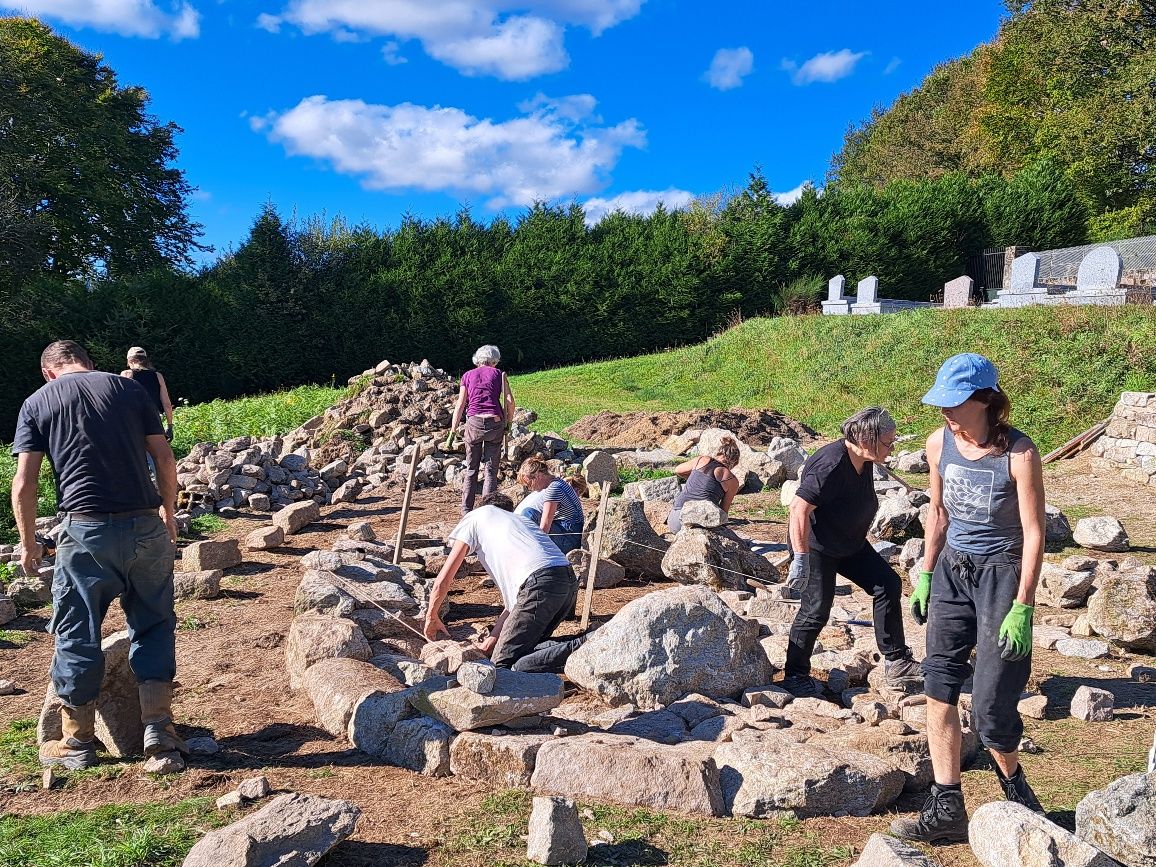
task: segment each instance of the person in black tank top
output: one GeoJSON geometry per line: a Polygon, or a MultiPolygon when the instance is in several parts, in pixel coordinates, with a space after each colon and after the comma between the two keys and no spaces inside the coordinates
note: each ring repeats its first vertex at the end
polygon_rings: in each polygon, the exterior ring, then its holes
{"type": "Polygon", "coordinates": [[[901,838],[930,843],[965,842],[968,838],[968,818],[960,785],[962,729],[957,703],[965,680],[972,678],[972,725],[991,754],[996,774],[1006,798],[1041,813],[1043,809],[1025,778],[1018,753],[1023,727],[1017,705],[1031,672],[1032,622],[1036,586],[1044,554],[1044,494],[1040,454],[1030,439],[1009,425],[1010,402],[998,385],[998,371],[987,358],[969,353],[948,358],[923,402],[941,409],[946,424],[927,439],[927,452],[931,475],[923,570],[911,596],[913,617],[927,626],[924,669],[929,742],[935,782],[919,816],[894,822],[890,831],[901,838]],[[968,661],[975,650],[974,669],[968,661]]]}
{"type": "Polygon", "coordinates": [[[131,379],[140,384],[149,395],[158,413],[165,416],[166,422],[165,436],[171,443],[173,436],[173,409],[166,383],[162,374],[153,367],[146,352],[142,347],[134,346],[129,350],[127,358],[128,368],[121,372],[121,376],[131,379]]]}
{"type": "Polygon", "coordinates": [[[727,513],[740,487],[740,482],[731,471],[739,462],[740,454],[737,442],[732,437],[723,437],[714,456],[701,455],[684,462],[674,469],[674,474],[686,482],[676,497],[666,522],[672,532],[677,533],[682,530],[681,511],[685,503],[697,500],[705,500],[711,502],[727,513]]]}

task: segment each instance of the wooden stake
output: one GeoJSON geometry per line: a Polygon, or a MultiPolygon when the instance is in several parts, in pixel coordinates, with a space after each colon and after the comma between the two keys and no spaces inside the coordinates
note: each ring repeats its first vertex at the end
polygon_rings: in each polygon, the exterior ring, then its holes
{"type": "Polygon", "coordinates": [[[1046,464],[1059,459],[1072,457],[1092,443],[1108,426],[1110,419],[1105,419],[1076,436],[1060,447],[1042,458],[1042,464],[1046,464]]]}
{"type": "Polygon", "coordinates": [[[607,509],[611,486],[610,481],[603,481],[600,485],[600,498],[593,543],[590,554],[590,564],[585,595],[582,609],[580,629],[585,632],[588,628],[597,573],[602,547],[604,529],[607,509]]]}
{"type": "Polygon", "coordinates": [[[415,480],[420,450],[419,445],[415,443],[410,463],[398,529],[392,561],[393,565],[399,565],[403,542],[407,526],[408,516],[415,480]]]}

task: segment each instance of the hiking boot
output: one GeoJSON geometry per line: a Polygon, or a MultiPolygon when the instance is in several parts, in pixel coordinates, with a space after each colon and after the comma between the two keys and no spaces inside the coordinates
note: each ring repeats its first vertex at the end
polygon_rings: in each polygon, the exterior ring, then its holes
{"type": "Polygon", "coordinates": [[[187,745],[177,734],[173,725],[171,708],[173,689],[172,683],[165,681],[146,681],[138,685],[142,721],[144,725],[144,753],[148,758],[162,752],[177,751],[188,755],[187,745]]]}
{"type": "Polygon", "coordinates": [[[884,682],[887,688],[898,692],[913,693],[923,691],[924,681],[920,663],[914,660],[909,651],[905,656],[898,659],[886,661],[884,682]]]}
{"type": "Polygon", "coordinates": [[[1023,805],[1037,813],[1044,814],[1044,809],[1026,779],[1022,765],[1018,767],[1016,773],[1010,777],[1005,777],[997,763],[994,767],[1007,801],[1023,805]]]}
{"type": "Polygon", "coordinates": [[[787,676],[777,685],[797,698],[824,698],[824,692],[822,684],[812,677],[804,675],[787,676]]]}
{"type": "Polygon", "coordinates": [[[933,783],[928,798],[919,815],[912,819],[898,819],[891,824],[890,833],[902,839],[933,844],[948,843],[963,843],[968,841],[968,818],[962,792],[957,789],[944,789],[933,783]]]}
{"type": "Polygon", "coordinates": [[[87,769],[96,764],[95,730],[95,701],[88,704],[76,707],[61,705],[61,722],[62,736],[61,740],[47,741],[39,747],[39,760],[43,767],[62,767],[71,771],[87,769]]]}

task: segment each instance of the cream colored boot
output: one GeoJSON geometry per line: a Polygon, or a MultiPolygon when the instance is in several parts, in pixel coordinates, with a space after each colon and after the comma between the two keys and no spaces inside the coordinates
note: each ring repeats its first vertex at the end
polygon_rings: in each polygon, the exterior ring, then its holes
{"type": "Polygon", "coordinates": [[[94,701],[85,705],[74,707],[62,704],[61,711],[62,739],[54,741],[47,741],[39,747],[39,762],[45,767],[58,766],[70,770],[82,770],[93,766],[96,762],[95,733],[95,719],[96,705],[94,701]]]}
{"type": "Polygon", "coordinates": [[[144,754],[149,757],[163,752],[178,751],[184,754],[189,753],[186,744],[177,734],[173,725],[171,708],[173,692],[173,683],[165,681],[146,681],[138,685],[142,721],[145,727],[144,736],[144,754]]]}

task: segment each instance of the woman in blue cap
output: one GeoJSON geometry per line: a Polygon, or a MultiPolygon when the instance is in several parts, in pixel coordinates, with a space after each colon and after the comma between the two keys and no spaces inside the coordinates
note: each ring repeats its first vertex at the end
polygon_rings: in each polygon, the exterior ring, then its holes
{"type": "Polygon", "coordinates": [[[935,777],[929,797],[918,817],[894,822],[891,832],[903,838],[932,843],[966,842],[968,819],[960,786],[961,723],[957,705],[963,683],[972,676],[972,725],[991,754],[1006,798],[1040,812],[1044,811],[1025,778],[1017,752],[1024,727],[1016,706],[1030,674],[1034,599],[1044,551],[1044,495],[1040,454],[1030,438],[1009,425],[1010,401],[998,385],[998,371],[985,357],[967,352],[947,359],[923,402],[941,408],[946,424],[927,438],[931,507],[927,524],[924,567],[910,601],[916,621],[927,624],[924,670],[929,744],[935,777]],[[974,671],[968,661],[974,648],[976,655],[974,671]]]}

